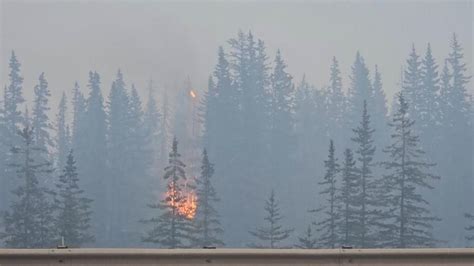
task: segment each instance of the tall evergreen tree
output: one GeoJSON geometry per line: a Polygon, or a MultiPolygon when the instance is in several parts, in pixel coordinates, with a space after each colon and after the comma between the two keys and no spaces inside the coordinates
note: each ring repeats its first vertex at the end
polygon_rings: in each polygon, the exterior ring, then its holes
{"type": "Polygon", "coordinates": [[[196,239],[195,238],[196,245],[203,247],[216,246],[223,246],[224,244],[219,235],[223,233],[219,219],[218,213],[214,205],[219,201],[216,191],[212,183],[212,177],[214,173],[214,166],[209,160],[206,149],[204,149],[202,157],[201,174],[200,178],[197,179],[197,190],[196,188],[197,204],[196,215],[194,219],[196,239]]]}
{"type": "Polygon", "coordinates": [[[413,43],[412,48],[406,63],[407,65],[404,72],[404,79],[402,85],[402,91],[406,98],[406,101],[410,104],[413,117],[414,121],[419,121],[421,112],[419,104],[423,102],[422,87],[423,82],[422,78],[421,67],[421,62],[415,48],[415,46],[413,43]]]}
{"type": "Polygon", "coordinates": [[[287,239],[293,231],[293,229],[283,227],[280,222],[283,218],[280,212],[278,201],[276,200],[274,191],[272,189],[270,196],[266,202],[264,209],[267,214],[264,219],[265,221],[265,226],[261,227],[257,227],[255,231],[248,232],[262,242],[261,247],[266,248],[278,248],[278,243],[287,239]]]}
{"type": "Polygon", "coordinates": [[[465,241],[463,228],[466,227],[466,221],[460,214],[474,212],[473,206],[465,203],[472,201],[472,196],[474,188],[474,182],[472,178],[474,174],[472,164],[474,151],[471,145],[465,145],[473,142],[473,126],[472,122],[473,112],[473,107],[471,97],[468,92],[468,83],[470,78],[465,61],[462,47],[454,33],[451,42],[451,51],[447,60],[449,70],[443,71],[442,76],[442,87],[441,91],[443,100],[443,108],[442,141],[439,142],[442,144],[443,153],[442,157],[437,158],[440,165],[441,172],[443,176],[449,176],[449,179],[442,181],[440,188],[447,197],[442,211],[450,219],[443,223],[443,235],[450,238],[455,245],[463,245],[465,241]],[[456,191],[453,196],[451,191],[456,191]]]}
{"type": "Polygon", "coordinates": [[[106,120],[106,116],[103,104],[103,99],[100,87],[100,75],[96,72],[89,72],[89,96],[86,102],[86,109],[84,115],[77,132],[80,132],[79,141],[80,144],[77,149],[76,157],[78,168],[83,173],[84,181],[84,188],[88,195],[87,196],[94,199],[92,206],[93,213],[92,217],[93,223],[93,233],[96,237],[98,246],[105,245],[110,228],[106,225],[107,219],[105,215],[109,212],[110,196],[113,191],[109,191],[110,187],[105,184],[110,184],[110,180],[107,180],[107,172],[106,120]]]}
{"type": "Polygon", "coordinates": [[[55,140],[56,154],[56,168],[63,169],[67,160],[68,152],[71,148],[71,138],[69,130],[66,121],[67,105],[67,101],[66,94],[63,92],[58,108],[58,112],[56,118],[56,136],[55,140]]]}
{"type": "Polygon", "coordinates": [[[21,65],[17,58],[15,53],[12,51],[9,64],[10,71],[9,74],[9,78],[10,82],[8,86],[5,91],[4,100],[4,115],[6,123],[7,128],[11,138],[18,140],[17,131],[22,122],[22,115],[20,109],[21,105],[25,102],[23,95],[23,77],[21,76],[20,69],[21,65]]]}
{"type": "Polygon", "coordinates": [[[366,65],[363,57],[357,52],[355,61],[352,67],[350,77],[351,81],[349,93],[349,111],[347,119],[348,119],[347,123],[351,128],[355,128],[360,114],[363,109],[363,102],[366,101],[372,108],[373,104],[373,95],[371,83],[369,76],[369,72],[366,65]]]}
{"type": "Polygon", "coordinates": [[[72,98],[73,113],[72,122],[71,142],[72,146],[77,153],[82,146],[81,139],[81,134],[80,130],[86,128],[80,123],[83,123],[85,113],[86,109],[86,102],[85,98],[83,94],[80,90],[79,83],[75,82],[72,92],[73,97],[72,98]]]}
{"type": "Polygon", "coordinates": [[[89,233],[90,227],[91,212],[90,207],[92,200],[83,196],[84,191],[79,187],[79,177],[72,150],[71,149],[67,156],[66,162],[58,181],[56,184],[57,194],[54,207],[58,213],[55,222],[55,227],[57,231],[57,236],[64,238],[65,244],[70,247],[80,247],[86,244],[94,241],[94,237],[89,233]]]}
{"type": "Polygon", "coordinates": [[[34,140],[35,144],[46,151],[46,156],[48,155],[47,153],[48,149],[54,145],[53,141],[50,135],[50,131],[54,129],[49,119],[48,114],[50,108],[48,102],[51,95],[48,86],[44,73],[41,73],[39,77],[39,81],[34,89],[35,97],[32,116],[32,127],[34,128],[33,135],[34,140]]]}
{"type": "Polygon", "coordinates": [[[346,102],[345,96],[343,91],[341,73],[339,67],[339,63],[335,57],[333,57],[332,62],[330,69],[330,75],[328,91],[328,112],[331,116],[328,127],[330,137],[335,139],[336,143],[343,143],[345,139],[343,132],[345,131],[344,123],[344,119],[346,115],[346,102]]]}
{"type": "Polygon", "coordinates": [[[180,159],[180,155],[178,151],[178,141],[174,138],[171,151],[169,155],[169,164],[165,169],[164,180],[168,180],[167,189],[167,193],[166,198],[157,203],[147,205],[152,209],[161,209],[160,215],[141,222],[153,225],[141,241],[159,244],[160,246],[170,248],[178,248],[187,246],[192,228],[190,222],[187,217],[180,212],[180,207],[184,204],[187,199],[183,193],[184,186],[182,182],[186,180],[185,165],[180,159]]]}
{"type": "MultiPolygon", "coordinates": [[[[143,116],[143,123],[145,136],[148,147],[152,147],[153,151],[152,152],[151,158],[153,162],[159,162],[161,156],[160,152],[162,124],[162,115],[158,107],[155,97],[154,89],[152,80],[150,82],[148,92],[148,96],[145,109],[143,116]]],[[[153,172],[156,169],[152,169],[153,172]]]]}
{"type": "MultiPolygon", "coordinates": [[[[371,110],[372,118],[372,124],[374,129],[377,129],[374,133],[374,145],[380,147],[384,145],[388,142],[390,138],[389,129],[387,125],[388,121],[388,111],[385,92],[383,91],[382,77],[377,65],[375,64],[374,77],[372,85],[373,93],[373,106],[368,110],[371,110]]],[[[379,152],[382,154],[376,154],[377,157],[383,156],[383,153],[379,152]]]]}
{"type": "Polygon", "coordinates": [[[429,203],[424,198],[420,190],[423,189],[433,189],[429,181],[440,178],[424,170],[435,165],[424,162],[421,158],[424,154],[421,148],[419,138],[413,130],[414,122],[411,118],[411,112],[409,112],[409,106],[402,93],[398,94],[399,102],[399,108],[393,116],[393,120],[389,125],[393,128],[392,143],[384,150],[388,155],[390,160],[382,164],[389,173],[384,176],[384,186],[383,191],[386,198],[384,204],[387,208],[385,217],[386,221],[383,232],[384,246],[403,248],[432,246],[437,242],[432,234],[433,223],[438,219],[430,214],[428,207],[429,203]]]}
{"type": "Polygon", "coordinates": [[[7,165],[15,162],[19,158],[15,158],[16,154],[10,152],[10,146],[21,145],[21,139],[18,135],[17,132],[23,121],[23,117],[20,109],[25,100],[23,96],[23,78],[21,75],[21,65],[17,58],[13,50],[9,62],[10,73],[9,71],[9,85],[4,89],[3,112],[3,126],[1,142],[4,149],[2,154],[3,162],[0,166],[2,170],[0,172],[1,184],[0,186],[2,190],[0,206],[4,209],[7,207],[6,202],[10,202],[9,193],[16,185],[15,173],[10,171],[11,169],[7,165]]]}
{"type": "Polygon", "coordinates": [[[347,246],[353,246],[357,244],[360,230],[359,226],[360,202],[360,181],[359,172],[356,165],[352,151],[349,149],[344,150],[344,162],[341,170],[342,174],[342,181],[339,198],[341,205],[341,218],[339,228],[341,236],[341,243],[347,246]]]}
{"type": "Polygon", "coordinates": [[[160,140],[161,138],[159,149],[160,147],[160,162],[162,163],[166,163],[167,157],[167,150],[169,146],[169,143],[171,139],[170,135],[171,131],[171,113],[170,109],[168,96],[166,88],[164,90],[162,104],[160,108],[162,116],[162,120],[160,134],[160,140]]]}
{"type": "Polygon", "coordinates": [[[131,240],[123,238],[123,233],[126,232],[122,211],[128,211],[127,207],[131,199],[124,200],[125,192],[130,186],[130,181],[133,180],[129,174],[132,167],[130,160],[131,160],[130,147],[131,121],[129,113],[129,97],[121,70],[119,69],[110,91],[107,104],[107,120],[108,124],[107,137],[108,152],[107,157],[109,165],[108,172],[108,176],[113,177],[109,180],[105,180],[111,191],[115,191],[110,196],[110,215],[107,216],[107,223],[110,228],[107,237],[107,242],[112,245],[131,240]],[[111,203],[124,201],[126,202],[120,205],[111,203]]]}
{"type": "Polygon", "coordinates": [[[360,207],[359,220],[359,233],[356,244],[361,247],[374,246],[374,220],[373,213],[377,203],[377,181],[373,176],[372,172],[374,154],[376,149],[372,136],[375,130],[371,128],[370,121],[370,116],[367,110],[367,102],[364,101],[363,106],[362,119],[359,126],[355,129],[353,131],[355,135],[352,139],[356,147],[357,159],[361,165],[358,167],[360,187],[360,193],[358,203],[360,207]]]}
{"type": "Polygon", "coordinates": [[[305,249],[311,249],[316,248],[317,241],[316,236],[315,238],[312,228],[311,230],[311,225],[308,225],[307,229],[306,230],[302,236],[298,237],[298,244],[294,245],[298,248],[305,249]]]}
{"type": "MultiPolygon", "coordinates": [[[[294,123],[295,93],[291,75],[287,73],[286,65],[282,58],[279,49],[276,54],[274,70],[271,77],[272,90],[273,94],[272,113],[271,140],[270,144],[271,150],[270,156],[272,159],[271,170],[273,182],[279,186],[285,182],[287,176],[294,172],[295,154],[295,149],[297,144],[294,137],[294,123]]],[[[292,194],[297,192],[292,189],[290,183],[283,186],[291,188],[286,191],[292,194]]],[[[288,199],[288,195],[283,195],[284,199],[288,199]]]]}
{"type": "Polygon", "coordinates": [[[52,202],[49,198],[52,192],[40,184],[52,173],[51,163],[36,155],[36,153],[42,150],[34,141],[34,134],[31,128],[27,127],[18,132],[22,140],[21,146],[16,146],[12,148],[12,153],[18,156],[18,161],[11,164],[11,168],[15,169],[21,181],[20,185],[13,191],[15,198],[11,203],[10,209],[3,214],[3,220],[4,230],[0,235],[7,247],[14,248],[45,248],[52,247],[56,238],[55,232],[52,202]]]}
{"type": "Polygon", "coordinates": [[[314,222],[316,229],[320,234],[318,242],[324,247],[329,248],[335,248],[339,241],[339,237],[337,227],[338,222],[340,218],[340,215],[336,192],[337,174],[339,173],[340,169],[339,165],[335,156],[335,149],[333,141],[330,139],[328,159],[324,161],[326,172],[322,181],[318,183],[323,189],[320,193],[321,196],[325,197],[326,204],[317,210],[313,210],[310,212],[316,212],[320,218],[314,222]]]}

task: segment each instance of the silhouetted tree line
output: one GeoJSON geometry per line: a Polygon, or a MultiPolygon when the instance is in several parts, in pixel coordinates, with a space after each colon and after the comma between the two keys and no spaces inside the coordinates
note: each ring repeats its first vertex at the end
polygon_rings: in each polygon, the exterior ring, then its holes
{"type": "Polygon", "coordinates": [[[429,43],[422,58],[412,45],[400,83],[400,91],[394,99],[389,113],[380,70],[376,65],[372,77],[362,55],[357,52],[345,90],[337,57],[332,58],[328,85],[315,88],[304,77],[296,86],[279,49],[271,64],[266,51],[265,43],[250,33],[239,32],[226,46],[218,48],[217,63],[208,83],[208,89],[197,104],[198,122],[190,113],[188,107],[197,103],[187,95],[192,88],[190,84],[176,93],[175,106],[170,106],[166,93],[157,102],[153,84],[149,84],[147,101],[143,103],[134,85],[127,85],[123,74],[119,69],[106,100],[102,95],[100,74],[89,71],[88,93],[84,94],[76,81],[71,92],[62,94],[55,119],[50,118],[50,91],[44,72],[39,75],[31,114],[25,106],[21,65],[13,51],[9,63],[9,79],[0,108],[0,207],[2,211],[1,238],[5,246],[30,248],[56,246],[63,237],[70,246],[117,246],[158,245],[162,247],[240,246],[268,247],[335,248],[344,245],[359,247],[426,247],[443,245],[466,246],[472,238],[472,199],[474,185],[472,167],[472,97],[468,92],[469,78],[461,46],[454,34],[451,40],[451,50],[440,70],[429,43]],[[197,195],[195,217],[187,217],[178,210],[186,199],[184,189],[188,182],[197,195]],[[171,143],[171,135],[178,135],[184,156],[180,154],[176,137],[171,143]],[[297,238],[293,228],[302,233],[297,238]],[[249,236],[255,237],[257,242],[249,241],[249,236]],[[257,207],[264,203],[264,211],[257,207]]]}

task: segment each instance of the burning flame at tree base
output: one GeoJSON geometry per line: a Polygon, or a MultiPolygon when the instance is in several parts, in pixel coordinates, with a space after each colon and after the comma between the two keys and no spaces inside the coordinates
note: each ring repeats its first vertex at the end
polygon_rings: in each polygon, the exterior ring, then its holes
{"type": "Polygon", "coordinates": [[[165,195],[169,206],[176,207],[178,214],[188,219],[192,219],[195,217],[197,206],[197,196],[193,190],[189,190],[184,192],[181,192],[174,190],[171,185],[165,195]]]}

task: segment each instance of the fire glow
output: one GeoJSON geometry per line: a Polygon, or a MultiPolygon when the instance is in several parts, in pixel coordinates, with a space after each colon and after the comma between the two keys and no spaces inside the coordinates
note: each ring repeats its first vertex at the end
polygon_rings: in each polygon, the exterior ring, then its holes
{"type": "Polygon", "coordinates": [[[192,90],[191,89],[189,93],[192,98],[196,98],[196,93],[192,90]]]}
{"type": "Polygon", "coordinates": [[[188,219],[192,219],[195,217],[197,206],[197,198],[195,192],[186,188],[184,192],[178,191],[172,188],[175,186],[169,186],[168,190],[165,194],[165,196],[169,206],[176,208],[177,214],[184,217],[188,219]]]}

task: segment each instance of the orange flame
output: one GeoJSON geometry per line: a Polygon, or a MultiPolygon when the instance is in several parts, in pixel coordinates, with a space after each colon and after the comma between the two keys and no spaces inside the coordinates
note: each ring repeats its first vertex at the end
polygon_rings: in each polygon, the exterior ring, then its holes
{"type": "Polygon", "coordinates": [[[189,93],[192,98],[196,98],[197,94],[196,96],[196,93],[192,90],[191,89],[189,93]]]}
{"type": "Polygon", "coordinates": [[[171,185],[168,191],[166,191],[165,196],[169,206],[175,207],[179,215],[184,217],[188,219],[192,219],[195,217],[197,206],[197,197],[194,191],[191,190],[183,193],[175,190],[171,185]]]}

